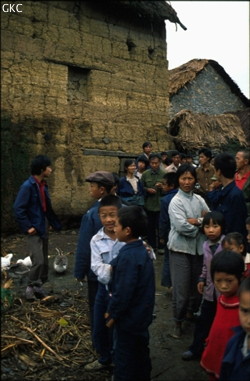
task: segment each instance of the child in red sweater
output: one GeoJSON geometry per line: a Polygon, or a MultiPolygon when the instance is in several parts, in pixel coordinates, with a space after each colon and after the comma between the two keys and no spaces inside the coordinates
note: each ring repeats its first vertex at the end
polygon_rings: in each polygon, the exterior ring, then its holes
{"type": "Polygon", "coordinates": [[[203,352],[200,364],[207,372],[211,381],[219,379],[221,364],[225,349],[228,341],[234,333],[232,328],[240,324],[238,311],[239,307],[239,299],[237,295],[238,290],[244,269],[244,262],[243,258],[233,251],[223,250],[215,256],[214,256],[211,262],[211,276],[215,287],[220,294],[217,304],[217,311],[207,339],[205,348],[203,352]]]}

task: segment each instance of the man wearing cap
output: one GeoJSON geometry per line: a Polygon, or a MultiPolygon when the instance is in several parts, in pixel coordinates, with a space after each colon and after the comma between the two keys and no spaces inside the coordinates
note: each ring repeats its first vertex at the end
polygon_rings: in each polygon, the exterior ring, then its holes
{"type": "Polygon", "coordinates": [[[85,180],[90,183],[90,196],[97,201],[92,206],[83,216],[81,222],[78,239],[77,249],[75,254],[74,275],[77,280],[82,281],[87,277],[88,289],[88,298],[90,313],[90,318],[91,328],[93,325],[93,312],[95,297],[98,285],[97,279],[90,266],[91,254],[90,242],[92,238],[102,226],[99,216],[98,211],[99,204],[101,199],[112,192],[115,184],[115,180],[113,175],[111,172],[103,171],[98,171],[90,174],[85,180]]]}

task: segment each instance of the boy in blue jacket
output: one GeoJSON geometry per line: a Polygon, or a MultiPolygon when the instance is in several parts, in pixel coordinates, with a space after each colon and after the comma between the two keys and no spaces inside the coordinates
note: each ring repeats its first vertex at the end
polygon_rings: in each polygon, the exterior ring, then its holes
{"type": "Polygon", "coordinates": [[[106,324],[108,328],[114,326],[115,341],[114,354],[114,381],[150,381],[151,363],[149,352],[149,335],[148,328],[152,321],[155,296],[155,280],[153,263],[142,241],[139,237],[143,235],[147,227],[147,217],[143,209],[139,206],[128,206],[119,210],[118,217],[115,227],[115,232],[118,240],[127,243],[120,249],[118,257],[111,261],[112,269],[111,291],[112,295],[106,316],[107,321],[106,324]]]}

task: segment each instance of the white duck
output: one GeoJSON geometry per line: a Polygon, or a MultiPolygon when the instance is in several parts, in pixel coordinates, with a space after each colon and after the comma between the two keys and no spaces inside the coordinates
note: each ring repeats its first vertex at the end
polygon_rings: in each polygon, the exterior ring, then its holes
{"type": "Polygon", "coordinates": [[[8,269],[10,266],[11,260],[13,256],[13,253],[10,253],[2,257],[1,258],[1,267],[2,271],[4,269],[8,269]]]}
{"type": "Polygon", "coordinates": [[[31,267],[32,265],[32,264],[30,256],[25,257],[27,258],[17,260],[16,264],[17,262],[17,264],[20,263],[28,267],[31,267]]]}
{"type": "Polygon", "coordinates": [[[57,273],[62,273],[66,271],[68,266],[68,259],[66,255],[62,253],[64,252],[63,251],[56,248],[57,253],[58,253],[55,258],[54,261],[53,265],[54,269],[57,273]]]}

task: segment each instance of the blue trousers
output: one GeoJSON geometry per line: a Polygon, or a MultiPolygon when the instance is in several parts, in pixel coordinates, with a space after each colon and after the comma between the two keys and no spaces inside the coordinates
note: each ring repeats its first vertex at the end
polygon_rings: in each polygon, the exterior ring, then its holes
{"type": "Polygon", "coordinates": [[[170,270],[169,257],[169,250],[167,246],[167,244],[164,249],[164,260],[163,264],[161,281],[161,285],[165,287],[171,287],[172,285],[170,270]]]}
{"type": "Polygon", "coordinates": [[[108,305],[110,296],[104,285],[98,282],[98,289],[96,294],[94,306],[93,325],[93,341],[94,347],[96,351],[99,355],[98,361],[102,364],[106,365],[112,363],[112,358],[113,340],[112,338],[113,334],[113,330],[106,327],[104,315],[107,310],[108,305]]]}
{"type": "Polygon", "coordinates": [[[149,335],[148,330],[139,333],[135,333],[124,331],[115,325],[114,334],[115,338],[114,357],[115,368],[114,369],[114,381],[150,381],[150,375],[152,367],[149,352],[149,335]]]}

